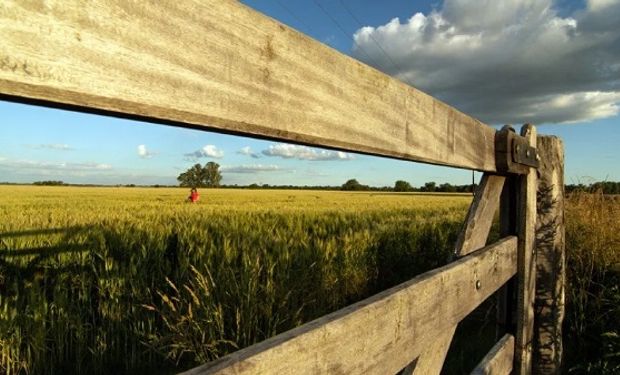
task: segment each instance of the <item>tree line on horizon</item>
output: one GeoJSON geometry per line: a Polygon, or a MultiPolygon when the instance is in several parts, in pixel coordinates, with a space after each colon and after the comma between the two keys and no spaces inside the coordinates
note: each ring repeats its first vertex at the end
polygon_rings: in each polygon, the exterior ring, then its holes
{"type": "MultiPolygon", "coordinates": [[[[274,185],[253,183],[246,185],[230,184],[232,185],[221,184],[222,176],[219,163],[209,162],[204,165],[197,163],[178,176],[179,185],[169,185],[157,184],[153,185],[119,184],[115,186],[134,187],[139,186],[162,187],[172,187],[221,188],[250,189],[329,190],[356,191],[416,192],[468,193],[470,194],[476,186],[471,184],[455,185],[447,183],[438,184],[432,180],[419,187],[415,187],[405,180],[396,180],[393,186],[384,186],[378,187],[361,184],[357,179],[350,179],[340,186],[326,185],[274,185]]],[[[605,194],[620,194],[620,182],[605,181],[601,182],[595,182],[588,185],[582,184],[565,184],[565,192],[569,193],[577,191],[592,192],[601,192],[605,194]]],[[[58,180],[33,181],[33,185],[46,186],[67,186],[71,185],[88,186],[99,186],[95,184],[71,184],[58,180]]]]}
{"type": "Polygon", "coordinates": [[[258,189],[262,188],[277,189],[318,189],[352,191],[384,191],[407,192],[472,192],[474,187],[470,184],[466,185],[453,185],[449,183],[444,183],[439,185],[435,182],[428,182],[418,188],[412,186],[409,182],[402,180],[397,180],[393,187],[388,186],[380,187],[373,187],[362,184],[355,179],[350,179],[340,186],[305,186],[283,185],[275,186],[267,184],[260,185],[255,183],[246,186],[232,185],[225,186],[221,184],[222,176],[219,170],[219,164],[212,162],[208,162],[203,166],[198,163],[188,169],[177,177],[180,186],[185,187],[207,188],[218,187],[224,188],[225,187],[258,189]]]}

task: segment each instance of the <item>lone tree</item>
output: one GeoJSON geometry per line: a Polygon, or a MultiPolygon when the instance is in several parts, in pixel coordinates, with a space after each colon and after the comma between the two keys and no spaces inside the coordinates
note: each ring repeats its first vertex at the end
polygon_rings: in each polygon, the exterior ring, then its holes
{"type": "Polygon", "coordinates": [[[222,176],[219,170],[220,165],[214,162],[208,162],[203,166],[196,164],[184,172],[180,174],[177,179],[182,187],[215,187],[219,186],[222,176]]]}
{"type": "Polygon", "coordinates": [[[397,192],[404,192],[413,191],[413,188],[409,182],[402,180],[398,180],[395,182],[394,191],[397,192]]]}

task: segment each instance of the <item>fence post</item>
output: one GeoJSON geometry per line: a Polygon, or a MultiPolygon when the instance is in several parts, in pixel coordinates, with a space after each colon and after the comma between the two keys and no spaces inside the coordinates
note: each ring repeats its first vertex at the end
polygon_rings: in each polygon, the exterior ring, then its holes
{"type": "Polygon", "coordinates": [[[564,155],[562,142],[559,138],[551,136],[541,136],[537,138],[540,160],[538,175],[536,241],[537,256],[536,263],[536,285],[533,362],[533,374],[560,374],[562,358],[562,323],[564,315],[565,246],[564,207],[564,155]]]}
{"type": "MultiPolygon", "coordinates": [[[[496,312],[496,340],[500,340],[506,333],[514,334],[515,330],[514,313],[516,283],[516,278],[512,278],[507,284],[500,288],[496,294],[497,311],[496,312]]],[[[500,198],[499,225],[500,239],[509,235],[517,235],[516,225],[517,211],[517,202],[516,197],[518,180],[516,176],[507,176],[500,198]]]]}
{"type": "MultiPolygon", "coordinates": [[[[532,368],[532,346],[534,317],[535,278],[536,273],[534,248],[536,213],[536,198],[537,174],[535,169],[530,168],[529,173],[519,176],[519,184],[517,198],[518,257],[517,281],[516,322],[514,370],[515,375],[530,375],[532,368]]],[[[529,124],[525,124],[521,129],[521,136],[526,138],[530,146],[537,147],[536,128],[529,124]]]]}

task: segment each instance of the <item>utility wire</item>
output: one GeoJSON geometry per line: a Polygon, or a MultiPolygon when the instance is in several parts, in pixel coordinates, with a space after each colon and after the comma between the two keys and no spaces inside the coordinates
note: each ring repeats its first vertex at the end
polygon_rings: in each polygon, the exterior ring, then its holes
{"type": "MultiPolygon", "coordinates": [[[[387,58],[389,60],[396,70],[396,74],[400,71],[402,71],[399,67],[387,52],[382,46],[374,37],[370,32],[369,36],[372,40],[387,58]]],[[[345,4],[343,0],[339,1],[341,5],[358,24],[360,28],[363,28],[364,26],[348,7],[345,4]]]]}
{"type": "Polygon", "coordinates": [[[279,5],[282,8],[287,12],[295,19],[300,23],[306,28],[306,29],[308,33],[311,29],[307,23],[302,19],[299,17],[289,8],[279,0],[275,0],[279,5]]]}
{"type": "Polygon", "coordinates": [[[382,64],[377,64],[375,60],[371,57],[361,45],[357,44],[352,36],[347,33],[337,20],[333,17],[331,15],[317,0],[313,0],[313,1],[317,7],[321,9],[321,10],[338,28],[345,36],[353,41],[360,49],[366,56],[368,59],[374,66],[378,67],[382,64]]]}

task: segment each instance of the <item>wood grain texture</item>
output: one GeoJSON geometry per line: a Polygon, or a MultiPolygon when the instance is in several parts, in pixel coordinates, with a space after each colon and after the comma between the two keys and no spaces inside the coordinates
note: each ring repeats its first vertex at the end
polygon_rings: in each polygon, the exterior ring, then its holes
{"type": "Polygon", "coordinates": [[[500,339],[500,340],[489,352],[482,360],[472,372],[471,375],[506,375],[510,374],[513,368],[514,344],[514,336],[507,334],[500,339]]]}
{"type": "Polygon", "coordinates": [[[537,217],[536,232],[536,291],[534,329],[533,372],[537,374],[557,374],[561,373],[562,355],[562,324],[564,317],[565,247],[564,198],[564,153],[562,141],[558,137],[549,136],[538,137],[537,141],[540,160],[538,171],[537,217]]]}
{"type": "MultiPolygon", "coordinates": [[[[504,185],[505,177],[485,173],[482,177],[469,210],[455,247],[455,256],[461,257],[471,253],[485,246],[495,213],[499,206],[501,193],[504,185]]],[[[406,369],[402,375],[413,374],[419,375],[424,374],[439,374],[441,370],[456,328],[455,326],[445,330],[437,338],[420,356],[415,362],[415,366],[406,369]]]]}
{"type": "Polygon", "coordinates": [[[336,51],[234,0],[138,1],[114,0],[58,0],[42,1],[4,0],[0,5],[0,93],[13,100],[27,99],[129,115],[173,124],[294,142],[485,171],[495,171],[494,138],[495,130],[420,91],[336,51]]]}
{"type": "MultiPolygon", "coordinates": [[[[519,176],[518,208],[518,217],[517,222],[519,243],[518,258],[516,315],[517,321],[515,340],[515,350],[514,369],[516,375],[531,375],[531,367],[534,314],[534,307],[536,272],[536,262],[534,242],[535,238],[536,210],[537,174],[535,169],[530,168],[530,172],[526,175],[519,176]]],[[[536,148],[536,130],[534,126],[527,124],[521,128],[521,135],[527,138],[530,145],[536,148]]]]}
{"type": "MultiPolygon", "coordinates": [[[[500,198],[499,227],[500,237],[504,237],[518,234],[516,220],[518,215],[517,208],[517,194],[519,182],[517,175],[509,175],[506,178],[500,198]]],[[[498,290],[496,297],[497,302],[496,321],[496,339],[499,340],[508,332],[514,333],[516,324],[514,319],[516,296],[516,281],[514,277],[503,287],[498,290]]]]}
{"type": "Polygon", "coordinates": [[[414,375],[440,375],[444,362],[456,329],[456,325],[452,327],[445,329],[445,331],[440,333],[437,337],[422,353],[417,360],[415,368],[413,372],[414,375]]]}
{"type": "Polygon", "coordinates": [[[517,237],[507,237],[498,242],[448,265],[426,273],[402,284],[297,328],[187,372],[186,374],[375,374],[396,373],[425,351],[438,335],[453,327],[516,273],[517,259],[516,249],[517,237]]]}
{"type": "Polygon", "coordinates": [[[463,228],[459,234],[455,247],[455,255],[458,257],[466,255],[483,247],[486,243],[491,226],[493,222],[494,216],[499,206],[501,193],[504,185],[505,180],[504,176],[493,175],[485,173],[482,177],[475,193],[474,199],[467,214],[463,228]]]}

